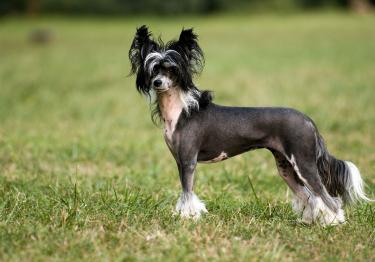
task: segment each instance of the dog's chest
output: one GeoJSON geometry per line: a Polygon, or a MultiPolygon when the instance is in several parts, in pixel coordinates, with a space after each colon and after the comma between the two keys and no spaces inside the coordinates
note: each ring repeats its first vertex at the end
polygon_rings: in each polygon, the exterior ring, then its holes
{"type": "Polygon", "coordinates": [[[164,132],[163,132],[165,140],[171,152],[177,161],[179,162],[177,156],[173,140],[173,134],[175,130],[179,117],[183,109],[183,104],[179,96],[177,90],[170,89],[165,92],[158,95],[158,102],[160,110],[161,111],[164,123],[164,132]]]}

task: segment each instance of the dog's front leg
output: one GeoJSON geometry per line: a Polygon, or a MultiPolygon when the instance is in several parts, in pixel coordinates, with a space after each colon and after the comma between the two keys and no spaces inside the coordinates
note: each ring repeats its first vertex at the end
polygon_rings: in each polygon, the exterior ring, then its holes
{"type": "Polygon", "coordinates": [[[196,156],[195,158],[190,160],[180,161],[179,168],[180,178],[182,186],[183,191],[180,197],[176,206],[176,211],[181,213],[181,217],[188,218],[199,219],[201,211],[207,212],[204,203],[200,201],[194,193],[194,179],[197,162],[196,156]]]}

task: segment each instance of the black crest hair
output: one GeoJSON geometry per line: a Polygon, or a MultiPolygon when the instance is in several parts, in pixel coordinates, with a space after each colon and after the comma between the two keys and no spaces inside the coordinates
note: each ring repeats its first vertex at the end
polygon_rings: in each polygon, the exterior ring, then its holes
{"type": "MultiPolygon", "coordinates": [[[[160,37],[155,41],[152,34],[144,24],[143,26],[137,29],[134,39],[129,52],[129,58],[132,66],[130,75],[136,74],[136,85],[138,92],[150,98],[151,84],[153,67],[157,64],[169,63],[174,69],[177,79],[176,83],[183,93],[188,93],[195,98],[196,103],[191,103],[185,113],[187,117],[193,116],[200,108],[203,109],[213,101],[213,92],[208,90],[202,91],[197,88],[193,81],[193,77],[201,74],[205,63],[203,52],[198,43],[198,36],[193,31],[193,29],[183,29],[178,39],[174,39],[164,44],[160,37]]],[[[152,119],[155,124],[161,116],[157,103],[150,101],[154,106],[152,113],[152,119]]]]}
{"type": "Polygon", "coordinates": [[[177,65],[177,68],[180,87],[185,91],[189,89],[196,89],[193,79],[194,76],[201,74],[204,66],[204,56],[202,51],[198,44],[198,36],[193,33],[193,29],[182,30],[182,31],[178,40],[175,39],[170,41],[165,45],[159,37],[158,42],[156,42],[153,37],[152,33],[148,31],[148,27],[144,25],[137,29],[134,39],[129,51],[129,58],[132,66],[130,75],[135,74],[137,75],[136,84],[137,90],[145,95],[149,95],[151,83],[150,82],[150,76],[144,67],[146,56],[153,52],[163,53],[165,55],[177,65]],[[175,52],[167,52],[170,50],[177,51],[175,52]]]}

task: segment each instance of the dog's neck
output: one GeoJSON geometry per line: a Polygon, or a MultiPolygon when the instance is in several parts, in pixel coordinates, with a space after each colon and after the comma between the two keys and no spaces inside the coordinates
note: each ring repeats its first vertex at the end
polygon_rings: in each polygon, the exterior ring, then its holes
{"type": "Polygon", "coordinates": [[[162,93],[157,93],[157,99],[159,108],[163,118],[164,124],[164,134],[165,138],[168,142],[172,143],[172,136],[179,117],[183,109],[183,104],[180,97],[180,93],[178,88],[171,88],[167,91],[162,93]]]}

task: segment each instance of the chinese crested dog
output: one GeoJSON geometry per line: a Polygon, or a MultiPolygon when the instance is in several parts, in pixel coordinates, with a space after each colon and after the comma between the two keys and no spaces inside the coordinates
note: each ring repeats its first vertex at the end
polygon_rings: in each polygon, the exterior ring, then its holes
{"type": "Polygon", "coordinates": [[[152,113],[152,121],[162,120],[164,124],[164,139],[177,164],[183,190],[176,207],[176,211],[181,213],[181,217],[199,218],[202,211],[207,212],[205,206],[194,193],[194,179],[197,163],[212,163],[219,162],[251,150],[266,148],[273,154],[280,175],[294,193],[293,209],[300,214],[303,222],[319,221],[322,225],[337,224],[345,221],[342,203],[348,204],[357,199],[370,200],[363,191],[364,183],[357,168],[353,163],[337,159],[329,154],[323,139],[314,123],[309,117],[294,109],[277,107],[233,107],[223,106],[212,103],[213,98],[212,91],[198,89],[192,78],[201,73],[204,63],[204,57],[193,29],[183,30],[178,39],[172,40],[164,44],[161,39],[155,40],[145,25],[137,29],[129,54],[131,65],[131,74],[136,74],[136,86],[138,91],[148,97],[153,108],[152,113]]]}

